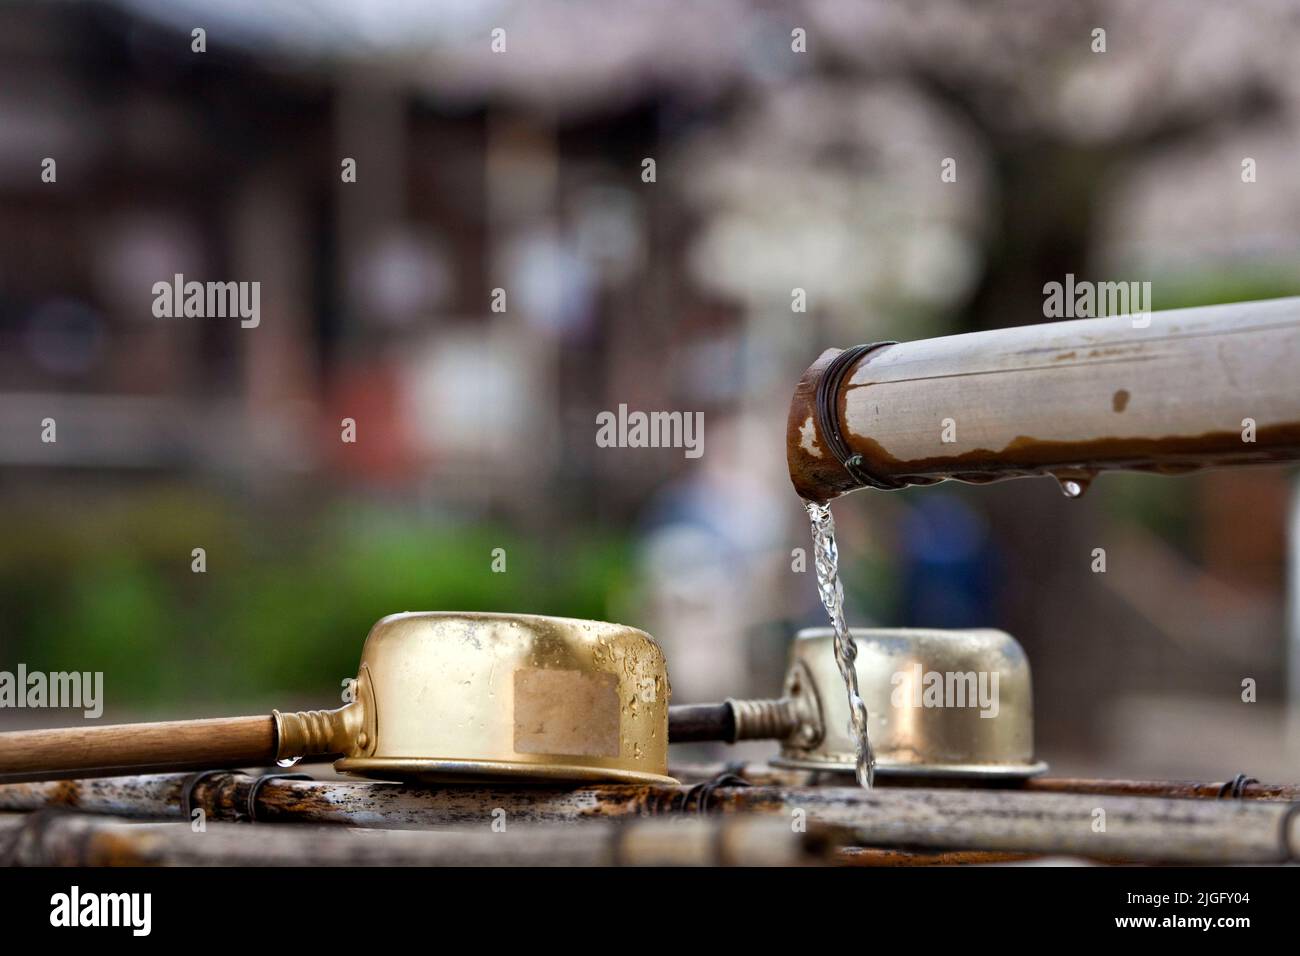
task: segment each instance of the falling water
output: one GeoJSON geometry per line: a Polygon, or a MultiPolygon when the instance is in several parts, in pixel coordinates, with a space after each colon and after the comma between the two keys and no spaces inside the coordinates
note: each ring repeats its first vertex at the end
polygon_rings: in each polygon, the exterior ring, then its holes
{"type": "Polygon", "coordinates": [[[867,708],[859,692],[855,663],[857,652],[856,644],[845,621],[843,588],[838,573],[838,554],[834,534],[834,522],[828,505],[804,502],[810,518],[814,545],[814,561],[820,599],[828,614],[835,634],[834,647],[837,665],[847,691],[851,713],[853,734],[856,744],[856,775],[860,786],[870,789],[873,783],[875,760],[867,735],[867,708]]]}

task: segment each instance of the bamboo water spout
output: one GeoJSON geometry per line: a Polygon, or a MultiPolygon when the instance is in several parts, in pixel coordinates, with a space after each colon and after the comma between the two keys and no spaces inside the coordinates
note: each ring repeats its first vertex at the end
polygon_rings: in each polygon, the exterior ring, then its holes
{"type": "Polygon", "coordinates": [[[822,503],[861,487],[892,489],[953,479],[977,483],[1037,474],[1055,476],[1069,495],[1081,493],[1096,472],[1118,469],[1177,474],[1203,467],[1300,460],[1300,297],[1035,325],[923,340],[825,351],[805,373],[794,393],[787,426],[787,456],[791,480],[802,498],[822,503]]]}

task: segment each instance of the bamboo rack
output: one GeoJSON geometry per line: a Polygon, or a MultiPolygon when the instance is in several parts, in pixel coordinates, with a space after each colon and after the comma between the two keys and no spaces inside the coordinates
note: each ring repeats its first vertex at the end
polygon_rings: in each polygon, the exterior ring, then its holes
{"type": "MultiPolygon", "coordinates": [[[[952,780],[946,786],[997,792],[1010,790],[1022,792],[1108,794],[1118,796],[1155,796],[1182,799],[1238,799],[1300,802],[1300,785],[1263,783],[1250,778],[1218,782],[1138,780],[1061,777],[1032,777],[1024,780],[992,782],[981,784],[966,780],[952,780]]],[[[671,772],[677,779],[692,783],[705,782],[724,772],[734,773],[752,784],[783,786],[831,785],[849,780],[847,774],[785,769],[761,763],[719,764],[678,765],[671,772]]],[[[937,787],[940,782],[898,777],[882,777],[877,780],[877,787],[894,788],[937,787]]]]}
{"type": "Polygon", "coordinates": [[[0,860],[23,866],[606,866],[800,866],[826,861],[834,848],[830,831],[815,829],[796,833],[781,820],[768,817],[700,818],[636,821],[593,821],[580,827],[479,826],[471,830],[358,830],[344,827],[276,824],[252,826],[214,822],[197,831],[185,822],[155,823],[81,813],[42,811],[30,814],[0,814],[0,860]]]}
{"type": "MultiPolygon", "coordinates": [[[[260,822],[328,823],[399,829],[484,828],[499,810],[511,824],[538,825],[702,813],[778,815],[788,826],[798,819],[851,832],[853,843],[862,847],[1066,855],[1105,860],[1175,863],[1275,863],[1300,859],[1300,818],[1291,802],[1272,800],[1205,800],[1123,795],[950,789],[882,788],[869,792],[850,787],[601,785],[572,788],[415,787],[384,783],[269,779],[259,787],[251,810],[260,822]]],[[[13,784],[0,787],[0,810],[25,811],[62,806],[96,813],[135,817],[174,818],[182,815],[180,801],[187,776],[172,774],[90,780],[13,784]]],[[[248,820],[253,776],[223,772],[204,776],[191,789],[190,803],[212,821],[248,820]]]]}

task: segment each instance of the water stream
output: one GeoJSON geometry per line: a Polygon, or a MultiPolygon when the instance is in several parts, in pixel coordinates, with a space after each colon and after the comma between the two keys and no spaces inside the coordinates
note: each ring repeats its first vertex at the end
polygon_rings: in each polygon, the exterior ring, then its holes
{"type": "Polygon", "coordinates": [[[835,634],[834,648],[837,665],[847,691],[851,714],[851,730],[856,743],[856,777],[862,787],[870,789],[874,781],[875,758],[867,734],[868,711],[859,691],[855,663],[858,649],[844,618],[844,592],[838,573],[838,556],[833,518],[828,505],[804,502],[810,519],[814,545],[814,562],[820,599],[827,612],[835,634]]]}

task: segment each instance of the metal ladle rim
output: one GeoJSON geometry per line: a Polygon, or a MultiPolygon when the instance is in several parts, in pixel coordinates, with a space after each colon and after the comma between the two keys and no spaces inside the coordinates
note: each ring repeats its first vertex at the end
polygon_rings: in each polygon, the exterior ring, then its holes
{"type": "MultiPolygon", "coordinates": [[[[955,779],[1025,779],[1043,774],[1048,770],[1048,764],[1042,761],[1031,764],[916,764],[879,761],[876,767],[876,775],[887,777],[931,777],[955,779]]],[[[854,772],[852,761],[805,759],[777,756],[767,762],[779,768],[839,773],[850,775],[854,772]]]]}
{"type": "Polygon", "coordinates": [[[522,778],[543,782],[556,781],[677,785],[678,781],[672,777],[646,772],[613,768],[562,766],[504,761],[413,758],[349,757],[338,761],[333,765],[337,771],[379,779],[412,778],[453,781],[459,783],[474,779],[486,781],[517,782],[522,778]]]}

